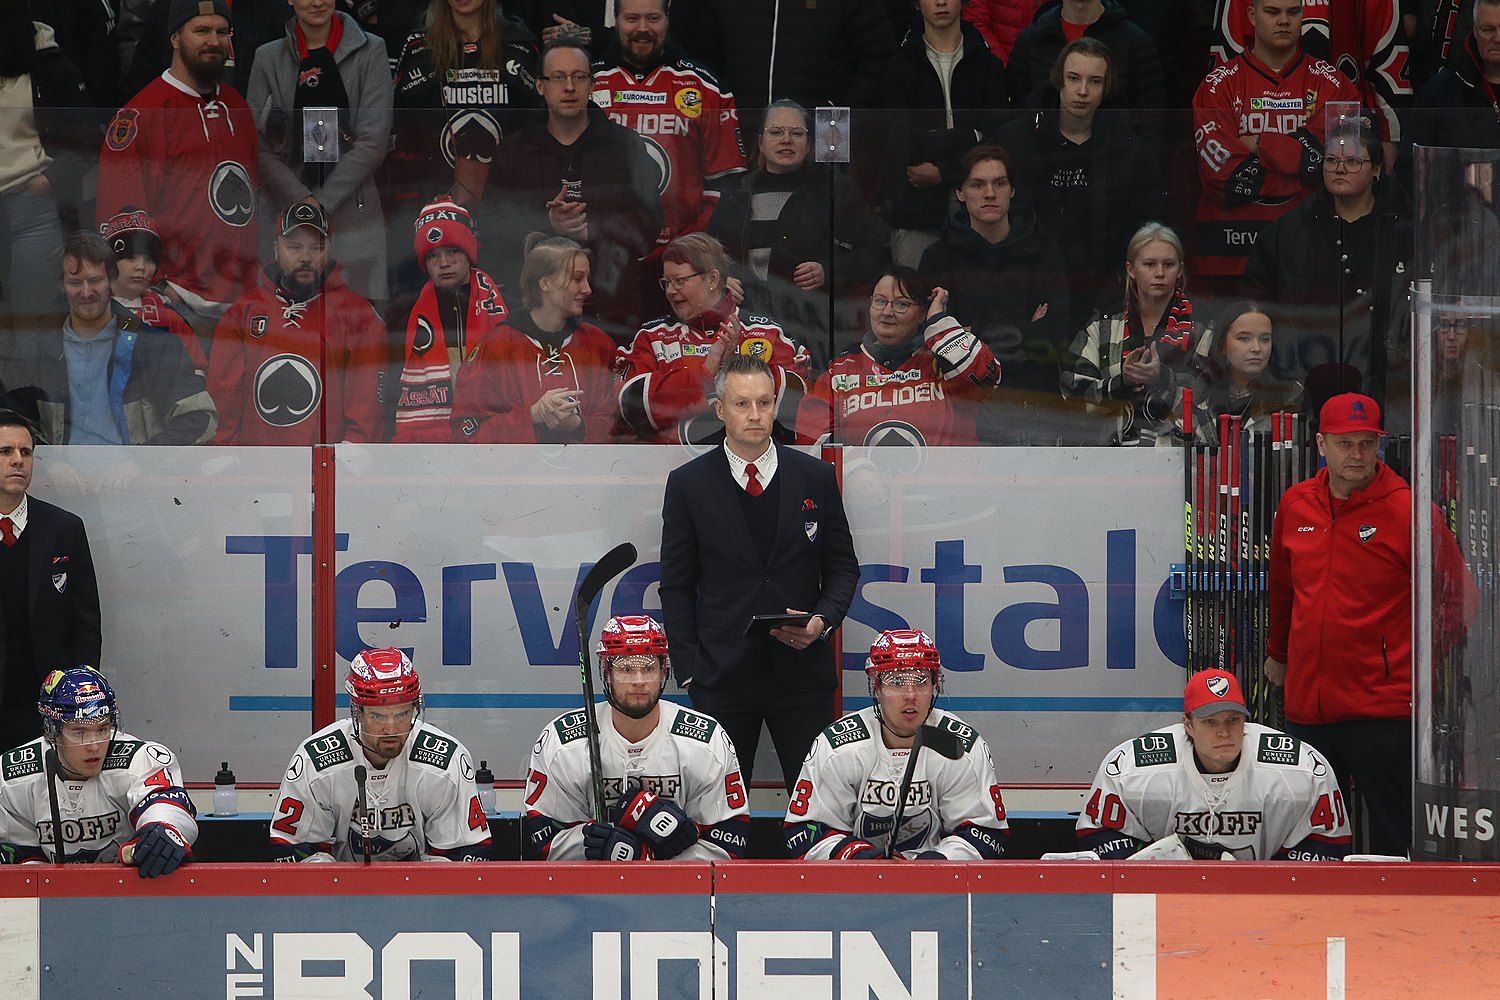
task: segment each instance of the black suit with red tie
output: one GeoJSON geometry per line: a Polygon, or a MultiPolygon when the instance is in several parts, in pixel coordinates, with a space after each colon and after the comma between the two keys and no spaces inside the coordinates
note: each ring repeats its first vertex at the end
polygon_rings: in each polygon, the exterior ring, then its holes
{"type": "Polygon", "coordinates": [[[674,470],[668,477],[663,507],[661,598],[674,675],[689,692],[694,707],[718,719],[733,740],[748,782],[763,720],[771,732],[789,789],[814,738],[834,717],[839,670],[827,641],[797,651],[771,637],[745,637],[750,616],[798,609],[820,616],[830,631],[840,625],[852,601],[859,578],[859,567],[834,470],[829,464],[786,447],[778,447],[775,472],[760,496],[752,497],[736,481],[722,446],[674,470]]]}
{"type": "Polygon", "coordinates": [[[99,666],[102,646],[99,598],[94,567],[83,522],[72,513],[28,495],[26,526],[13,545],[0,545],[0,750],[10,749],[42,734],[36,707],[41,681],[50,671],[85,665],[99,666]]]}

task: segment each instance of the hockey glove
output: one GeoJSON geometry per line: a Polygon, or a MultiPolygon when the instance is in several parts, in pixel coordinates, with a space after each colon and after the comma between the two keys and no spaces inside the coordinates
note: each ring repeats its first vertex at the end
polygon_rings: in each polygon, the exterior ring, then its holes
{"type": "Polygon", "coordinates": [[[697,826],[677,804],[646,790],[638,790],[632,797],[622,799],[611,811],[611,819],[621,828],[632,832],[647,844],[656,859],[669,859],[677,856],[697,842],[699,838],[697,826]]]}
{"type": "Polygon", "coordinates": [[[830,860],[857,860],[884,859],[884,852],[867,841],[851,836],[843,836],[835,843],[830,854],[830,860]]]}
{"type": "Polygon", "coordinates": [[[631,861],[649,857],[644,844],[634,833],[609,823],[589,822],[583,828],[586,860],[631,861]]]}
{"type": "Polygon", "coordinates": [[[151,878],[170,874],[190,858],[190,850],[181,835],[171,827],[161,823],[152,823],[143,827],[133,842],[134,852],[131,861],[138,869],[138,877],[151,878]]]}
{"type": "Polygon", "coordinates": [[[925,850],[913,856],[912,860],[924,860],[945,861],[950,860],[946,855],[939,851],[935,850],[925,850]]]}

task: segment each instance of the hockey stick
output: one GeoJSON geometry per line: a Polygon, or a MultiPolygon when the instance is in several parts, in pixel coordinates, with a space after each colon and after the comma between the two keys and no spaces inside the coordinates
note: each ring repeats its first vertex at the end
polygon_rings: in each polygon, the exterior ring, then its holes
{"type": "Polygon", "coordinates": [[[575,614],[584,700],[584,710],[589,752],[590,772],[594,802],[594,820],[603,822],[608,811],[603,785],[600,739],[592,677],[591,657],[588,644],[590,608],[606,584],[636,562],[637,550],[632,543],[624,542],[607,552],[588,572],[579,586],[575,599],[575,614]]]}
{"type": "Polygon", "coordinates": [[[890,859],[893,855],[896,838],[905,815],[906,803],[919,753],[924,746],[951,760],[960,760],[964,752],[963,747],[956,734],[946,729],[924,724],[916,732],[900,785],[892,819],[892,827],[885,849],[885,858],[890,859]]]}
{"type": "Polygon", "coordinates": [[[360,815],[359,820],[363,853],[363,861],[366,866],[370,865],[372,860],[372,838],[371,821],[367,803],[366,789],[367,771],[366,767],[361,764],[355,767],[354,774],[357,785],[357,803],[360,815]]]}
{"type": "Polygon", "coordinates": [[[61,768],[55,747],[48,746],[44,759],[47,774],[50,811],[53,825],[52,836],[54,852],[54,863],[61,864],[66,863],[65,844],[56,783],[61,777],[61,768]]]}
{"type": "Polygon", "coordinates": [[[1193,426],[1193,389],[1185,389],[1183,393],[1182,418],[1184,442],[1184,478],[1185,586],[1184,627],[1186,667],[1190,674],[1193,670],[1195,654],[1194,617],[1195,611],[1194,588],[1194,521],[1193,470],[1194,435],[1193,426]]]}

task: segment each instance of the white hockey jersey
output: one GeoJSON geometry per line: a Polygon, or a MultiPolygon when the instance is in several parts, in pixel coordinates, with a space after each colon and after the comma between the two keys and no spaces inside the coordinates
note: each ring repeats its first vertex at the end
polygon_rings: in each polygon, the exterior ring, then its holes
{"type": "MultiPolygon", "coordinates": [[[[824,861],[850,836],[883,849],[891,838],[896,800],[910,750],[885,746],[873,705],[836,721],[815,739],[789,801],[784,824],[789,855],[824,861]]],[[[988,746],[976,730],[936,707],[925,722],[956,734],[965,751],[961,760],[950,760],[928,749],[920,754],[908,792],[900,831],[896,831],[893,855],[911,859],[925,851],[936,851],[951,860],[972,861],[1001,858],[1009,829],[999,785],[988,746]]]]}
{"type": "MultiPolygon", "coordinates": [[[[119,848],[135,839],[136,831],[149,824],[162,823],[174,829],[191,849],[197,838],[196,810],[183,786],[178,758],[163,745],[120,732],[112,739],[99,776],[79,781],[59,777],[56,783],[66,862],[117,862],[119,848]]],[[[55,861],[53,825],[44,759],[48,742],[39,737],[0,756],[0,862],[13,863],[55,861]]]]}
{"type": "MultiPolygon", "coordinates": [[[[716,719],[662,700],[660,720],[651,734],[640,743],[629,743],[614,727],[611,709],[602,704],[598,713],[602,772],[606,802],[616,804],[629,789],[644,788],[674,802],[698,825],[700,840],[672,860],[718,860],[743,857],[747,848],[749,824],[748,802],[734,745],[716,719]]],[[[522,854],[525,859],[584,860],[583,825],[593,819],[593,810],[587,733],[583,709],[563,714],[543,729],[534,746],[527,772],[522,854]]]]}
{"type": "Polygon", "coordinates": [[[368,762],[354,734],[352,720],[344,719],[320,730],[302,744],[292,758],[281,783],[269,832],[274,860],[362,860],[363,848],[355,767],[366,766],[366,807],[371,829],[371,858],[383,861],[452,860],[490,860],[490,826],[478,796],[472,757],[461,741],[434,726],[418,721],[400,754],[379,771],[368,762]]]}
{"type": "Polygon", "coordinates": [[[1094,850],[1103,858],[1126,858],[1151,842],[1176,833],[1194,858],[1219,859],[1225,851],[1242,860],[1340,860],[1347,853],[1351,833],[1343,798],[1331,767],[1315,749],[1296,738],[1266,726],[1247,722],[1240,759],[1234,771],[1216,775],[1200,773],[1184,725],[1180,723],[1117,745],[1102,761],[1076,827],[1080,848],[1094,850]]]}

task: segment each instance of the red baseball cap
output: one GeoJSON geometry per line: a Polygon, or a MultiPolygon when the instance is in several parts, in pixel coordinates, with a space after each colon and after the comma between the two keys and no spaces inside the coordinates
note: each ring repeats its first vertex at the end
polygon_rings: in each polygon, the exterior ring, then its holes
{"type": "Polygon", "coordinates": [[[1344,393],[1330,398],[1321,409],[1318,431],[1325,434],[1372,433],[1379,435],[1386,434],[1381,428],[1381,411],[1378,403],[1370,397],[1356,393],[1344,393]]]}
{"type": "Polygon", "coordinates": [[[1225,711],[1234,711],[1249,716],[1240,684],[1233,674],[1219,669],[1208,669],[1192,674],[1184,690],[1184,712],[1196,718],[1206,717],[1225,711]]]}

